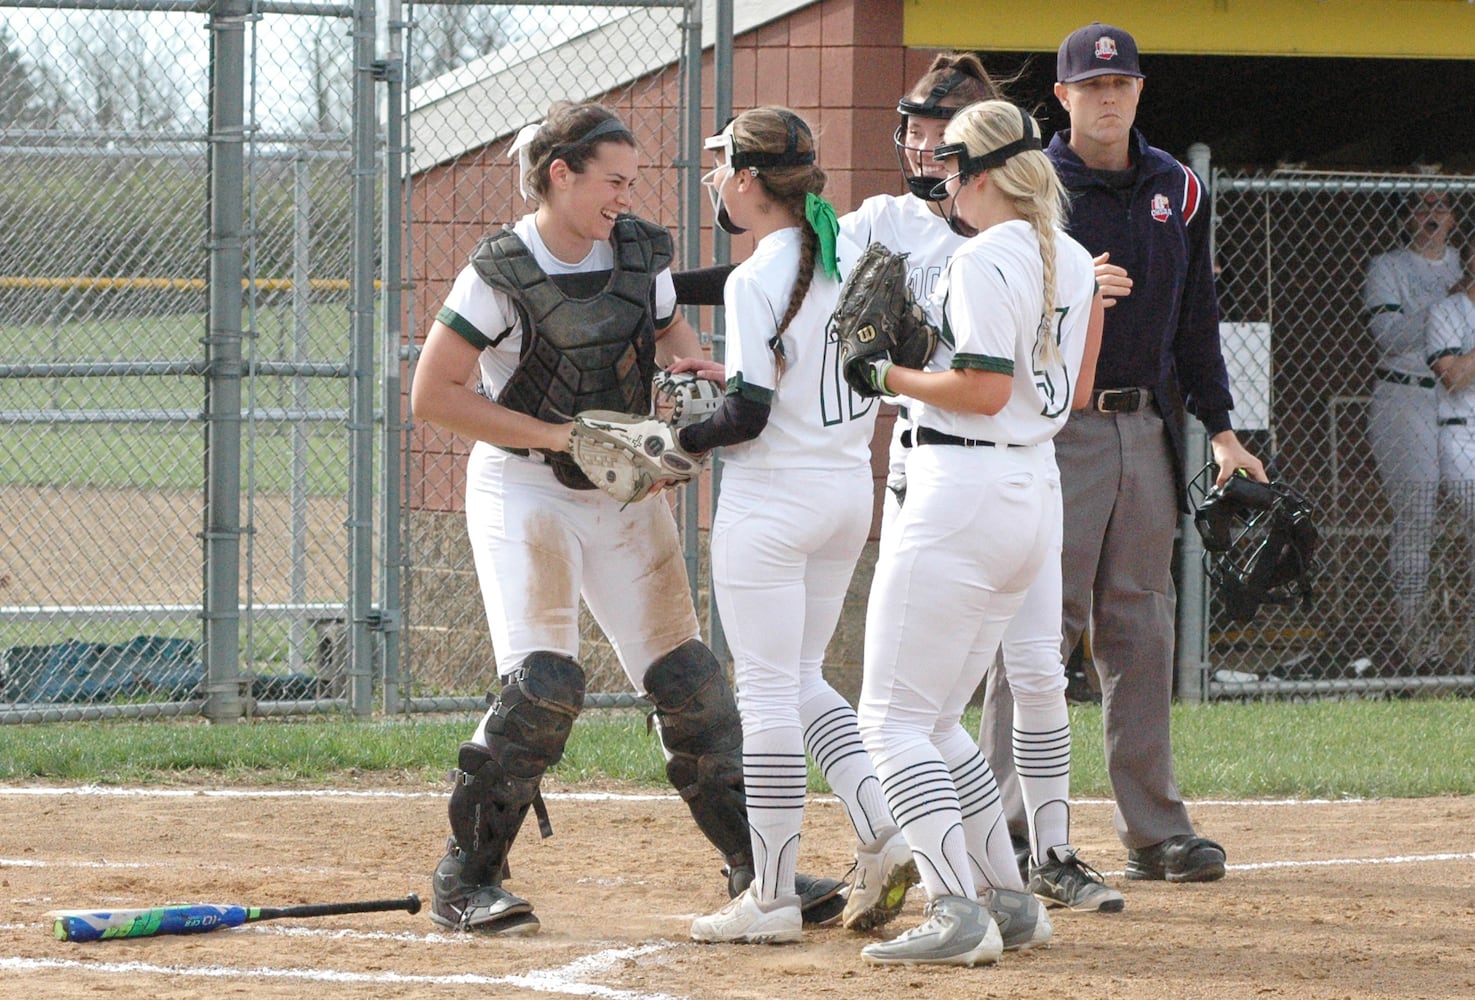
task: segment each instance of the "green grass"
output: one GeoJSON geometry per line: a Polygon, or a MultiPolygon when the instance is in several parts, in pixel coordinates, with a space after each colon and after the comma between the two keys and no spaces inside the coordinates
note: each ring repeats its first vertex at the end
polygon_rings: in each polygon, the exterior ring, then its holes
{"type": "MultiPolygon", "coordinates": [[[[50,425],[12,424],[0,446],[0,485],[46,485],[201,490],[204,477],[202,422],[163,422],[150,423],[63,423],[50,425]]],[[[200,339],[207,331],[204,314],[195,312],[150,316],[75,320],[56,325],[0,325],[0,352],[7,363],[188,361],[204,359],[200,339]]],[[[83,376],[7,380],[1,410],[96,410],[168,412],[199,416],[205,407],[205,381],[197,376],[83,376]]],[[[291,424],[258,422],[242,428],[242,446],[260,491],[285,492],[291,488],[294,428],[303,432],[307,446],[306,481],[310,495],[342,495],[347,491],[348,435],[344,421],[291,424]]],[[[307,356],[314,362],[343,363],[349,357],[348,316],[343,303],[316,303],[309,308],[307,356]]],[[[242,345],[248,359],[263,361],[293,356],[290,304],[259,308],[255,315],[256,338],[242,345]]],[[[244,387],[243,407],[261,410],[294,406],[293,379],[259,375],[244,387]]],[[[321,410],[347,410],[351,386],[346,378],[314,377],[303,379],[305,407],[321,410]]]]}
{"type": "MultiPolygon", "coordinates": [[[[1175,758],[1180,787],[1189,798],[1299,797],[1410,797],[1475,794],[1475,773],[1465,749],[1475,744],[1475,713],[1469,700],[1288,704],[1180,705],[1174,708],[1175,758]]],[[[127,784],[185,782],[338,784],[349,778],[384,777],[439,786],[474,722],[470,717],[455,719],[258,721],[225,727],[195,722],[72,723],[0,727],[0,780],[127,784]]],[[[562,762],[552,772],[559,780],[574,783],[617,782],[663,788],[663,762],[657,742],[637,713],[590,711],[579,719],[562,762]]],[[[1102,762],[1099,707],[1074,705],[1073,794],[1099,798],[1110,794],[1102,762]]],[[[822,779],[811,769],[811,789],[827,791],[822,779]]],[[[964,722],[976,731],[975,711],[964,722]]]]}

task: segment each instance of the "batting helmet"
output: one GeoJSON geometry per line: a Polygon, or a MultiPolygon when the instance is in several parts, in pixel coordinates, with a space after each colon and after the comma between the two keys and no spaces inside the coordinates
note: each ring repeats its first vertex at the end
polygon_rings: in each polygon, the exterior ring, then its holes
{"type": "Polygon", "coordinates": [[[1284,482],[1261,483],[1241,475],[1232,476],[1223,486],[1212,486],[1219,467],[1211,462],[1190,483],[1189,492],[1195,508],[1194,521],[1204,546],[1204,567],[1233,621],[1250,622],[1261,604],[1292,605],[1299,599],[1305,608],[1311,604],[1315,549],[1318,537],[1309,500],[1284,482]]]}

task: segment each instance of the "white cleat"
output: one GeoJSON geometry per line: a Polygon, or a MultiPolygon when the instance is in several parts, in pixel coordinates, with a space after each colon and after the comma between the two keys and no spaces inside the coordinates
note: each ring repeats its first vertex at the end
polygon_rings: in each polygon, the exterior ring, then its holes
{"type": "Polygon", "coordinates": [[[717,912],[694,920],[691,929],[691,937],[698,942],[715,943],[771,944],[794,943],[801,941],[802,916],[797,895],[780,897],[767,905],[757,898],[754,888],[750,886],[731,900],[717,912]]]}
{"type": "Polygon", "coordinates": [[[876,851],[857,850],[854,873],[842,919],[842,925],[848,929],[863,931],[878,927],[892,920],[903,908],[908,890],[921,880],[909,848],[902,834],[898,830],[876,851]]]}

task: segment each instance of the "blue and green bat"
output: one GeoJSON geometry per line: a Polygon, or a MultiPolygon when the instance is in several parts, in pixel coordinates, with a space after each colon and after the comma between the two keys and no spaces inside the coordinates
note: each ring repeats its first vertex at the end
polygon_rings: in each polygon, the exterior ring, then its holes
{"type": "Polygon", "coordinates": [[[201,933],[258,921],[292,917],[310,917],[399,910],[417,913],[422,905],[414,893],[402,898],[344,903],[310,904],[279,907],[255,907],[235,905],[187,904],[138,909],[96,911],[72,910],[54,911],[46,915],[53,920],[53,935],[57,940],[83,942],[111,939],[201,933]]]}

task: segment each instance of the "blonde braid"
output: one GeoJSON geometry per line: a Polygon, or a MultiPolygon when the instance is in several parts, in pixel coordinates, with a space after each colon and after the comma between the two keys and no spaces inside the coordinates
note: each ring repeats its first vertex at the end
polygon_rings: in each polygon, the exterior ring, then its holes
{"type": "Polygon", "coordinates": [[[1053,229],[1040,214],[1025,212],[1035,232],[1042,262],[1043,280],[1042,313],[1036,341],[1036,355],[1043,364],[1055,364],[1061,361],[1061,356],[1055,334],[1056,262],[1056,245],[1053,229]]]}

